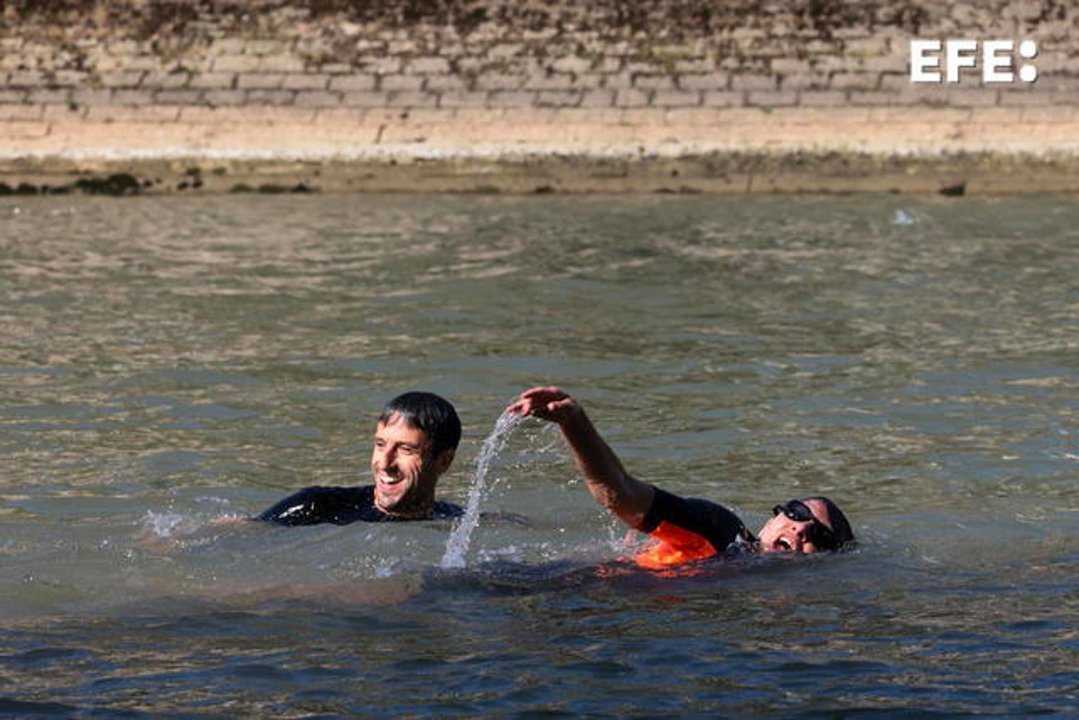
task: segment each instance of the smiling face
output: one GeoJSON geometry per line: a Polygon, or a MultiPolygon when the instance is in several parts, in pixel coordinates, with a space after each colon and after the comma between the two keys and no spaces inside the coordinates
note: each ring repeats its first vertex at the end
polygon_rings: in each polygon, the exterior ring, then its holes
{"type": "Polygon", "coordinates": [[[435,489],[438,478],[449,467],[455,451],[449,449],[433,457],[430,439],[423,430],[410,426],[398,414],[377,425],[374,436],[371,464],[374,487],[374,505],[387,514],[402,517],[425,517],[430,514],[435,501],[435,489]]]}
{"type": "Polygon", "coordinates": [[[760,548],[762,552],[795,552],[807,554],[835,548],[822,546],[821,536],[828,534],[821,531],[820,527],[814,527],[815,523],[834,532],[827,508],[821,500],[812,498],[800,502],[811,511],[813,517],[802,520],[790,518],[785,512],[779,512],[764,525],[758,534],[760,548]]]}

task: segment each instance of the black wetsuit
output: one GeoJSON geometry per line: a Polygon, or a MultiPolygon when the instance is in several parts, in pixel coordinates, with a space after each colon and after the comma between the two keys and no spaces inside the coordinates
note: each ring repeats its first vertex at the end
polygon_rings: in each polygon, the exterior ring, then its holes
{"type": "Polygon", "coordinates": [[[649,566],[668,565],[744,549],[755,549],[756,540],[737,515],[725,507],[709,501],[695,498],[683,498],[655,487],[653,503],[638,529],[660,541],[660,545],[649,549],[637,556],[638,564],[649,566]]]}
{"type": "MultiPolygon", "coordinates": [[[[374,486],[354,487],[334,487],[313,486],[304,489],[285,498],[260,514],[255,519],[288,526],[312,525],[326,523],[345,525],[357,522],[375,522],[398,521],[413,518],[401,518],[387,514],[374,505],[374,486]]],[[[429,515],[423,519],[437,519],[454,518],[463,514],[463,509],[455,504],[438,501],[429,515]]]]}

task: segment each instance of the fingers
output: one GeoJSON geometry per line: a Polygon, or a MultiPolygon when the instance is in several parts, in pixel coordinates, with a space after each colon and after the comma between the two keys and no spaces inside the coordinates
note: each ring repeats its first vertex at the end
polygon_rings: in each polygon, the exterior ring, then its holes
{"type": "Polygon", "coordinates": [[[552,386],[532,388],[522,393],[517,400],[506,408],[506,412],[523,416],[531,415],[545,419],[553,419],[559,412],[573,405],[573,399],[560,388],[552,386]]]}
{"type": "Polygon", "coordinates": [[[523,417],[530,415],[532,409],[530,401],[524,400],[518,400],[508,406],[505,410],[506,413],[519,415],[523,417]]]}

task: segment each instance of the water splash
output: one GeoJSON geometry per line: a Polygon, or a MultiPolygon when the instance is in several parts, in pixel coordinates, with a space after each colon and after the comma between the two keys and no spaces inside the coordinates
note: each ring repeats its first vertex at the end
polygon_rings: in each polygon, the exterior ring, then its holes
{"type": "Polygon", "coordinates": [[[907,210],[901,208],[896,210],[891,223],[896,226],[910,226],[916,223],[917,219],[913,213],[907,210]]]}
{"type": "Polygon", "coordinates": [[[150,533],[159,538],[167,538],[173,535],[174,531],[188,529],[184,526],[190,525],[190,522],[185,522],[184,516],[174,512],[169,511],[165,512],[156,512],[149,509],[145,515],[145,530],[150,533]]]}
{"type": "Polygon", "coordinates": [[[443,558],[440,564],[441,568],[464,568],[466,564],[466,557],[472,533],[477,525],[480,513],[479,509],[486,487],[486,477],[491,461],[505,445],[511,432],[522,422],[523,418],[517,414],[503,413],[496,422],[494,428],[485,441],[478,456],[464,514],[449,536],[443,558]]]}

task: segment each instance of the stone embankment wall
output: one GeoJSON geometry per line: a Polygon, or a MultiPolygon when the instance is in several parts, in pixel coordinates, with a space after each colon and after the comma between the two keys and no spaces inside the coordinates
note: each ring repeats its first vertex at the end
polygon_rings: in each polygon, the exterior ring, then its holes
{"type": "Polygon", "coordinates": [[[1079,10],[1066,0],[970,0],[951,4],[918,0],[598,0],[581,4],[562,0],[246,0],[18,0],[4,4],[0,24],[0,192],[85,191],[114,192],[247,189],[396,190],[649,190],[700,191],[823,190],[1002,191],[1079,189],[1079,10]],[[911,39],[1037,41],[1036,83],[985,84],[979,69],[964,72],[959,83],[914,84],[909,80],[911,39]]]}

